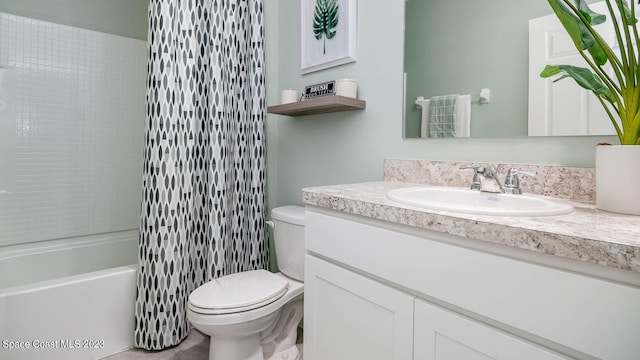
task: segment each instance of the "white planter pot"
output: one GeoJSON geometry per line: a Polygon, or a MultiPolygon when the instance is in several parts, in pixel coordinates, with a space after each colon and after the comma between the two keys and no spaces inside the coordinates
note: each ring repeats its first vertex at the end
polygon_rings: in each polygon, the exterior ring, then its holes
{"type": "Polygon", "coordinates": [[[596,207],[602,210],[625,214],[640,215],[640,145],[618,145],[616,146],[597,146],[595,166],[596,174],[596,207]]]}

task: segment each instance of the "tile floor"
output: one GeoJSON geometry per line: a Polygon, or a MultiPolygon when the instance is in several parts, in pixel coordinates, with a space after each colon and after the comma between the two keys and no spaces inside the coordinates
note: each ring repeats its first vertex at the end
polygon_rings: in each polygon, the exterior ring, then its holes
{"type": "MultiPolygon", "coordinates": [[[[102,360],[207,360],[209,351],[209,337],[193,328],[187,338],[180,344],[176,347],[160,351],[149,351],[141,349],[133,349],[121,352],[101,359],[102,360]]],[[[302,328],[298,328],[298,344],[302,343],[303,335],[302,328]]]]}
{"type": "Polygon", "coordinates": [[[175,347],[160,351],[150,351],[139,349],[132,349],[103,358],[102,360],[204,360],[208,359],[209,343],[209,337],[203,334],[196,329],[192,329],[189,335],[182,343],[175,347]]]}

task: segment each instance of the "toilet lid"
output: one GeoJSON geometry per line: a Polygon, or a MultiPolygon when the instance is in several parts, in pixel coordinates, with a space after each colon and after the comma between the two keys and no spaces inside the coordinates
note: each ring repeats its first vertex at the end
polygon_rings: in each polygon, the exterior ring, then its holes
{"type": "Polygon", "coordinates": [[[189,304],[193,307],[198,308],[199,312],[210,314],[221,314],[232,313],[251,310],[268,304],[278,299],[287,291],[288,283],[285,279],[265,270],[255,270],[228,275],[213,280],[201,286],[192,292],[189,297],[189,304]]]}

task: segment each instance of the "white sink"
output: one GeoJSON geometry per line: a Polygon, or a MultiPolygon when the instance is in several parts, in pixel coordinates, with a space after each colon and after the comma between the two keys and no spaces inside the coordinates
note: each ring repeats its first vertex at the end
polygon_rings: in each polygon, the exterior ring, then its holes
{"type": "Polygon", "coordinates": [[[396,202],[430,210],[445,211],[481,215],[504,216],[547,216],[567,214],[573,212],[573,206],[566,201],[539,196],[500,194],[475,191],[463,188],[434,186],[426,187],[398,188],[387,193],[387,198],[396,202]]]}

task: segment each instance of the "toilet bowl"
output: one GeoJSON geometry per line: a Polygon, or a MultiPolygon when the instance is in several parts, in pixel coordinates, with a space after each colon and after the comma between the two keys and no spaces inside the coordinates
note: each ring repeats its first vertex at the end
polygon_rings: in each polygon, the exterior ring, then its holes
{"type": "Polygon", "coordinates": [[[303,316],[304,240],[304,208],[296,206],[286,206],[273,209],[272,214],[277,260],[281,273],[274,273],[264,270],[257,270],[227,275],[208,282],[193,291],[189,297],[187,312],[188,319],[195,328],[210,336],[209,360],[274,360],[286,359],[293,360],[302,358],[300,347],[296,345],[298,326],[303,316]]]}

